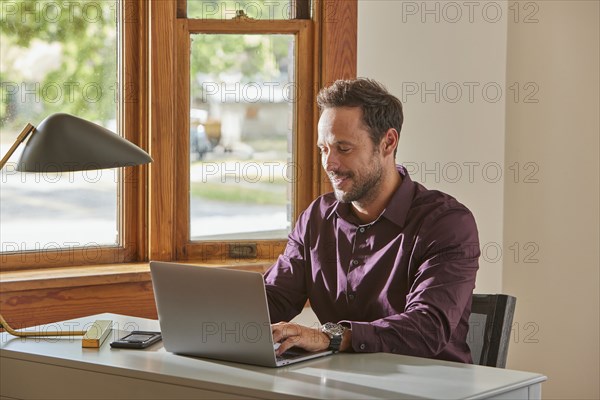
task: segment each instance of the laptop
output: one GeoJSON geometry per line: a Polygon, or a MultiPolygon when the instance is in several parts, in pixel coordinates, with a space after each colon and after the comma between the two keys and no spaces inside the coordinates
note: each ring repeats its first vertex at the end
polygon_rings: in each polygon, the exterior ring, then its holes
{"type": "Polygon", "coordinates": [[[273,341],[265,288],[262,273],[239,271],[229,269],[197,266],[193,265],[151,261],[150,266],[153,286],[161,331],[165,349],[170,352],[183,355],[272,367],[278,367],[332,354],[332,351],[308,352],[294,347],[278,357],[275,353],[276,345],[273,341]]]}

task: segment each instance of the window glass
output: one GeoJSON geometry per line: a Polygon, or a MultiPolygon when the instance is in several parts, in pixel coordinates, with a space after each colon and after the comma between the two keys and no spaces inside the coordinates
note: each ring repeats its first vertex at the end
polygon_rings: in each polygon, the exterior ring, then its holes
{"type": "Polygon", "coordinates": [[[292,146],[294,119],[294,35],[276,35],[192,34],[190,77],[191,96],[190,125],[190,232],[192,240],[204,240],[221,238],[236,239],[284,239],[290,231],[293,193],[293,179],[295,175],[292,146]]]}
{"type": "MultiPolygon", "coordinates": [[[[0,61],[0,153],[4,155],[27,122],[37,126],[47,115],[59,112],[69,113],[117,131],[118,82],[117,77],[117,2],[108,0],[88,1],[26,1],[2,1],[0,61]]],[[[109,245],[118,243],[117,221],[118,209],[118,170],[111,170],[59,173],[49,171],[45,173],[20,173],[15,170],[22,148],[22,143],[0,174],[0,231],[1,251],[48,250],[86,246],[109,245]]]]}

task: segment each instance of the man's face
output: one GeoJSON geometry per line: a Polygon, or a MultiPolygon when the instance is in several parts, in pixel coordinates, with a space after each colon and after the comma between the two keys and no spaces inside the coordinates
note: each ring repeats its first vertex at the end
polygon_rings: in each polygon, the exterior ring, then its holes
{"type": "Polygon", "coordinates": [[[362,109],[355,107],[325,108],[320,118],[318,126],[318,140],[317,145],[321,152],[321,158],[322,164],[332,184],[336,198],[342,202],[352,202],[367,203],[378,195],[380,183],[383,178],[382,156],[371,140],[367,128],[362,121],[362,109]]]}

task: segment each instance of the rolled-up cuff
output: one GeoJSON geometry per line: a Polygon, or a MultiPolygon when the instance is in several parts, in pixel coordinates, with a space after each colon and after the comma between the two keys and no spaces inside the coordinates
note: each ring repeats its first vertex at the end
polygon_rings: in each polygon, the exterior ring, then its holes
{"type": "Polygon", "coordinates": [[[365,322],[345,321],[340,321],[339,323],[350,328],[352,331],[352,347],[355,352],[362,352],[367,353],[376,352],[380,352],[382,347],[377,334],[376,335],[375,327],[369,323],[365,322]]]}

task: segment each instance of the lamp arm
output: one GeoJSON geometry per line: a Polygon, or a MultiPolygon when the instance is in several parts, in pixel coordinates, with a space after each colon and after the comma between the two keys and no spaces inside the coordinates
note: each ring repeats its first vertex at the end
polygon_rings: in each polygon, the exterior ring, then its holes
{"type": "MultiPolygon", "coordinates": [[[[6,321],[0,313],[0,327],[10,334],[16,336],[20,337],[43,336],[81,336],[86,334],[86,331],[66,331],[44,332],[22,332],[14,330],[6,321]]],[[[0,170],[3,168],[18,146],[35,130],[34,126],[28,123],[17,138],[0,162],[0,170]]]]}
{"type": "Polygon", "coordinates": [[[0,162],[0,170],[2,170],[5,165],[16,149],[29,135],[29,134],[35,130],[34,126],[28,123],[23,130],[19,135],[16,140],[0,162]]]}
{"type": "Polygon", "coordinates": [[[56,331],[42,332],[44,331],[34,332],[33,331],[25,332],[17,331],[10,327],[0,313],[0,325],[5,331],[14,336],[23,337],[36,337],[59,336],[82,336],[86,334],[86,331],[56,331]]]}

